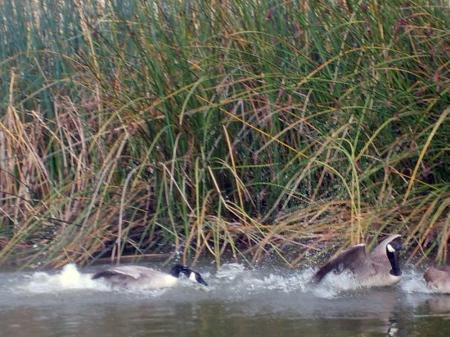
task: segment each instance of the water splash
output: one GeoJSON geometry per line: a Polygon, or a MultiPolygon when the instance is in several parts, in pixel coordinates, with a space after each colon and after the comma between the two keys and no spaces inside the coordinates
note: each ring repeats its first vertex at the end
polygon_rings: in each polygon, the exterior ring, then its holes
{"type": "Polygon", "coordinates": [[[350,272],[344,272],[340,274],[335,274],[331,273],[325,277],[319,285],[311,285],[310,289],[315,296],[323,298],[332,298],[337,297],[343,293],[354,290],[358,290],[364,288],[354,277],[350,272]]]}
{"type": "Polygon", "coordinates": [[[433,291],[427,286],[425,281],[423,277],[423,273],[415,269],[411,269],[404,272],[402,276],[402,280],[400,284],[403,291],[409,294],[414,293],[433,293],[433,291]]]}
{"type": "MultiPolygon", "coordinates": [[[[349,291],[359,290],[363,288],[350,273],[330,274],[325,277],[320,284],[313,284],[311,280],[315,270],[311,268],[293,271],[281,268],[270,268],[250,269],[241,264],[236,263],[225,264],[216,272],[201,272],[209,284],[209,287],[204,287],[182,278],[175,288],[174,294],[188,293],[185,288],[201,290],[210,296],[221,297],[232,300],[240,299],[255,295],[260,296],[270,291],[288,294],[299,293],[308,294],[314,297],[329,299],[347,295],[349,291]]],[[[36,272],[19,281],[18,289],[31,293],[51,293],[71,290],[118,291],[103,280],[91,280],[92,274],[79,271],[74,264],[67,264],[58,273],[36,272]]],[[[409,270],[404,272],[399,288],[405,293],[422,293],[429,294],[434,292],[426,286],[421,273],[415,270],[409,270]]],[[[168,289],[147,290],[143,289],[120,289],[120,292],[143,294],[147,296],[156,297],[166,293],[168,289]]],[[[195,296],[200,296],[197,291],[195,296]]]]}
{"type": "Polygon", "coordinates": [[[18,286],[18,288],[32,293],[49,293],[70,290],[76,290],[87,289],[103,291],[110,290],[110,288],[101,283],[91,279],[91,274],[85,273],[80,273],[75,264],[69,264],[64,266],[61,271],[55,274],[43,272],[35,272],[22,284],[18,286]]]}
{"type": "Polygon", "coordinates": [[[339,275],[330,274],[318,285],[311,283],[315,270],[311,268],[302,270],[292,271],[284,269],[274,272],[274,271],[246,269],[243,265],[234,263],[230,264],[224,264],[218,272],[211,278],[210,283],[213,289],[219,291],[226,291],[226,289],[232,289],[232,295],[238,297],[244,295],[258,294],[258,293],[270,291],[277,291],[285,293],[299,292],[304,293],[309,293],[317,297],[324,298],[332,298],[338,296],[343,292],[361,288],[350,273],[343,273],[339,275]]]}
{"type": "Polygon", "coordinates": [[[243,265],[236,263],[228,263],[230,264],[225,264],[221,266],[221,267],[217,272],[215,276],[218,279],[224,279],[230,281],[234,280],[235,279],[241,275],[246,272],[245,268],[243,265]]]}

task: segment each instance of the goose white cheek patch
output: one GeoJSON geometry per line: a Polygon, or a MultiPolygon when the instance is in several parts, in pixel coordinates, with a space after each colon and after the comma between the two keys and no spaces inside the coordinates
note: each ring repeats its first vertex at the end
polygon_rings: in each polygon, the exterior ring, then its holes
{"type": "Polygon", "coordinates": [[[392,253],[394,253],[396,250],[391,246],[393,245],[387,244],[387,250],[392,253]]]}
{"type": "Polygon", "coordinates": [[[196,282],[197,280],[196,281],[196,276],[194,272],[191,272],[189,276],[189,279],[192,281],[196,282]]]}

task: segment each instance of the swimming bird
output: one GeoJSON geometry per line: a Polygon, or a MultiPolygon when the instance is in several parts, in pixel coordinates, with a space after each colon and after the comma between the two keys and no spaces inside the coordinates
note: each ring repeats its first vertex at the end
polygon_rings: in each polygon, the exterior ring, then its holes
{"type": "Polygon", "coordinates": [[[329,273],[333,271],[334,273],[338,274],[344,271],[350,271],[356,280],[360,285],[368,287],[385,286],[392,285],[400,281],[401,275],[398,252],[402,248],[401,241],[401,235],[395,234],[384,239],[371,253],[366,253],[366,244],[359,244],[348,249],[329,261],[318,270],[313,277],[313,282],[318,283],[329,273]]]}
{"type": "Polygon", "coordinates": [[[445,266],[441,267],[432,267],[428,268],[424,274],[424,278],[429,288],[437,292],[444,293],[450,293],[450,266],[445,266]]]}
{"type": "Polygon", "coordinates": [[[190,280],[206,286],[207,284],[200,274],[183,265],[178,264],[171,268],[170,274],[150,268],[141,266],[129,265],[112,267],[96,273],[92,276],[92,279],[103,279],[113,286],[128,288],[149,289],[157,289],[175,286],[178,282],[178,278],[182,275],[186,276],[190,280]]]}

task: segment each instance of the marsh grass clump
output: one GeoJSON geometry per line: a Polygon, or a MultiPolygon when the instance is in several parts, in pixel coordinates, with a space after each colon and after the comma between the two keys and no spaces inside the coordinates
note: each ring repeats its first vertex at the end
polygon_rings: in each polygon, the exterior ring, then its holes
{"type": "Polygon", "coordinates": [[[267,0],[235,1],[98,1],[26,0],[5,2],[0,7],[0,187],[0,263],[15,260],[22,265],[61,265],[71,261],[83,264],[104,256],[119,261],[123,255],[140,255],[152,252],[180,252],[184,259],[210,255],[219,263],[225,254],[255,262],[274,254],[293,266],[301,264],[326,242],[353,244],[371,238],[374,243],[384,232],[402,233],[409,258],[432,256],[443,262],[447,256],[450,199],[449,38],[449,8],[445,1],[393,1],[383,4],[366,1],[292,1],[277,3],[267,0]]]}

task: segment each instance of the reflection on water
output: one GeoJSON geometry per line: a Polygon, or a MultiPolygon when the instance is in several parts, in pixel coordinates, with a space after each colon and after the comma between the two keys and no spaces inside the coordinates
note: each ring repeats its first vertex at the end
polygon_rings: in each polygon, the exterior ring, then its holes
{"type": "Polygon", "coordinates": [[[122,291],[110,288],[99,280],[92,281],[88,271],[79,272],[74,266],[66,266],[62,271],[55,273],[0,273],[0,327],[3,335],[31,336],[266,336],[447,336],[450,329],[450,296],[433,294],[426,289],[421,274],[413,271],[406,273],[403,281],[397,287],[380,289],[357,289],[349,276],[333,276],[316,288],[308,283],[312,270],[296,272],[281,269],[247,270],[240,265],[229,264],[216,273],[206,268],[200,270],[211,286],[206,289],[186,280],[175,288],[149,291],[122,291]]]}

